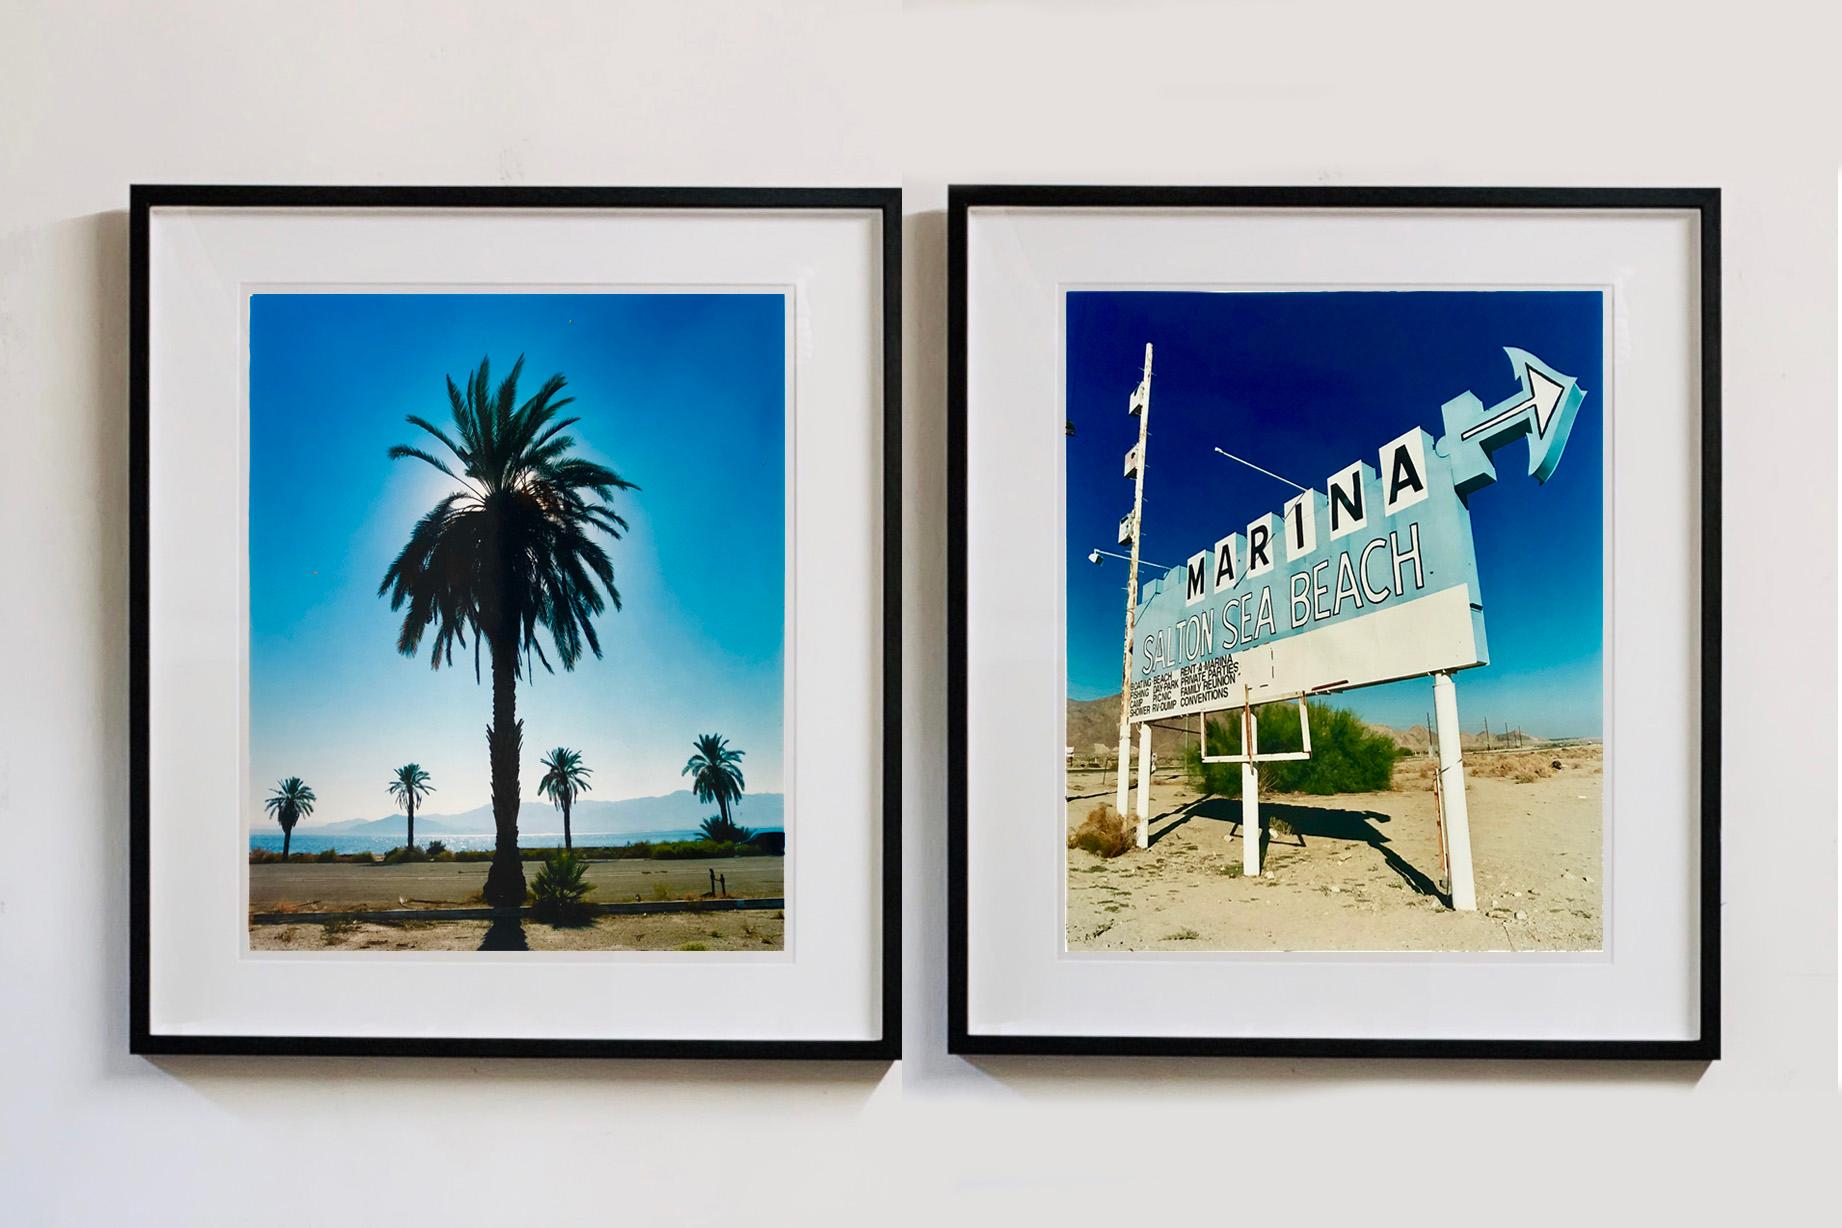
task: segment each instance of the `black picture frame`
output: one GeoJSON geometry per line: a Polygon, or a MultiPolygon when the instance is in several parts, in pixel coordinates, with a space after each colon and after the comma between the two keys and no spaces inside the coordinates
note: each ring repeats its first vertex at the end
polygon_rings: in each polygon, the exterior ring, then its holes
{"type": "Polygon", "coordinates": [[[1315,1058],[1394,1058],[1713,1061],[1721,1055],[1721,415],[1720,190],[1715,188],[1103,186],[953,185],[948,194],[949,311],[947,556],[948,560],[948,808],[949,938],[948,1049],[955,1054],[1315,1058]],[[969,1029],[967,626],[968,211],[981,207],[1164,209],[1622,210],[1691,212],[1699,218],[1700,378],[1700,646],[1699,1036],[1671,1040],[1420,1039],[978,1034],[969,1029]]]}
{"type": "Polygon", "coordinates": [[[902,192],[894,187],[587,187],[135,185],[130,190],[130,304],[129,308],[130,508],[130,1053],[145,1055],[237,1055],[498,1058],[604,1058],[892,1061],[900,1056],[902,985],[902,757],[902,192]],[[880,216],[882,454],[881,697],[881,1036],[860,1040],[523,1039],[519,1038],[213,1035],[156,1033],[150,1027],[149,785],[150,781],[149,672],[150,525],[149,520],[149,238],[151,210],[163,207],[349,209],[683,210],[872,211],[880,216]]]}

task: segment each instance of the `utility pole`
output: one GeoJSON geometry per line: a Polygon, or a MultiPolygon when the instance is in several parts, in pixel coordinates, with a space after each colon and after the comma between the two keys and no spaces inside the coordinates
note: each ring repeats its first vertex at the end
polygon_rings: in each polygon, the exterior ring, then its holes
{"type": "MultiPolygon", "coordinates": [[[[1144,482],[1153,346],[1146,342],[1142,379],[1129,399],[1129,415],[1138,417],[1138,441],[1125,457],[1125,474],[1134,480],[1133,506],[1128,520],[1121,525],[1120,544],[1126,544],[1129,529],[1129,560],[1126,599],[1118,753],[1119,770],[1116,794],[1116,813],[1126,815],[1130,775],[1130,700],[1142,519],[1144,482]]],[[[1148,846],[1147,819],[1139,817],[1136,846],[1143,848],[1148,846]]],[[[1147,775],[1141,793],[1149,786],[1147,775]]]]}

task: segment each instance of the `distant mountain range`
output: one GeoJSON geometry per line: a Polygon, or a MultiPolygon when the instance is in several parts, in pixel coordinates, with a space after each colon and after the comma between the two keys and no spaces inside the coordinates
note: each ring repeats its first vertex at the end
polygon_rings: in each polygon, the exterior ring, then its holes
{"type": "MultiPolygon", "coordinates": [[[[574,835],[625,835],[629,833],[696,829],[704,818],[717,814],[716,806],[698,801],[690,790],[682,790],[664,795],[613,800],[581,799],[572,806],[571,828],[574,835]]],[[[464,812],[451,814],[417,812],[416,825],[417,836],[490,835],[494,830],[491,806],[483,805],[464,812]]],[[[784,821],[784,799],[781,793],[748,793],[731,814],[736,822],[749,827],[779,827],[784,821]]],[[[399,813],[376,819],[352,819],[297,829],[300,835],[387,835],[402,831],[406,817],[399,813]]],[[[520,807],[520,827],[535,830],[560,830],[561,813],[545,800],[525,800],[520,807]]]]}

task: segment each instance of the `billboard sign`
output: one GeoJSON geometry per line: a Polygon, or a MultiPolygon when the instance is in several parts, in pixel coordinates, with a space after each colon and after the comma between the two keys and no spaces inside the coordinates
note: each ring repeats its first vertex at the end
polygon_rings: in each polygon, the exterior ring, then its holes
{"type": "Polygon", "coordinates": [[[1419,427],[1381,445],[1374,457],[1354,461],[1272,512],[1214,538],[1165,574],[1144,581],[1134,619],[1130,720],[1137,722],[1269,702],[1486,664],[1488,653],[1467,498],[1496,478],[1491,455],[1517,438],[1529,440],[1529,473],[1541,482],[1554,472],[1585,391],[1526,351],[1507,348],[1519,391],[1489,407],[1468,391],[1441,407],[1445,433],[1438,441],[1419,427]]]}

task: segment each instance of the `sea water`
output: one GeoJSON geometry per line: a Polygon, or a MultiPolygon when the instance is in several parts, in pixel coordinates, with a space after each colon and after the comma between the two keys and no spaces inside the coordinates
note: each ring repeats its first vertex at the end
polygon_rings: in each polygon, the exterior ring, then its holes
{"type": "MultiPolygon", "coordinates": [[[[297,831],[290,844],[290,854],[316,854],[330,848],[337,853],[369,852],[381,855],[404,844],[401,832],[391,836],[352,834],[312,834],[297,831]]],[[[688,841],[701,838],[701,832],[693,829],[634,832],[615,834],[572,833],[576,847],[613,847],[642,842],[688,841]]],[[[425,835],[418,833],[417,844],[425,848],[431,841],[438,840],[450,851],[491,850],[496,843],[492,834],[462,835],[425,835]]],[[[564,840],[562,831],[540,832],[520,830],[519,847],[561,847],[564,840]]],[[[279,853],[283,846],[283,835],[278,830],[250,835],[250,849],[279,853]]],[[[765,827],[752,830],[772,832],[783,830],[779,827],[765,827]]]]}

